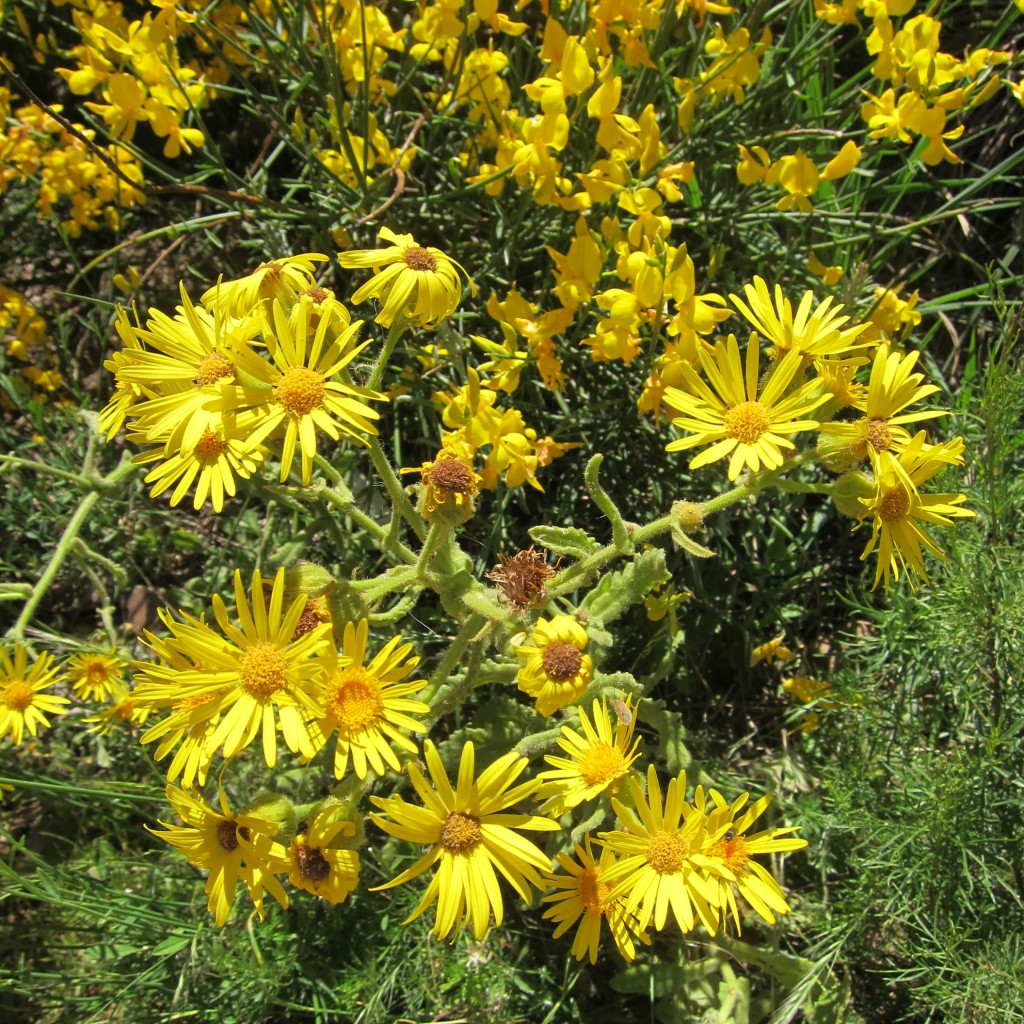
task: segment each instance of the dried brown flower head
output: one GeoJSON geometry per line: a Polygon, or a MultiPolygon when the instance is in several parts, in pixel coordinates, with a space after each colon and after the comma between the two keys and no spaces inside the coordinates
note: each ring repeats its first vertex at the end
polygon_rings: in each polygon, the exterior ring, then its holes
{"type": "Polygon", "coordinates": [[[541,605],[546,597],[546,581],[555,575],[555,569],[548,565],[545,554],[536,551],[532,545],[528,550],[522,550],[510,557],[498,555],[499,565],[484,577],[496,583],[509,603],[518,610],[523,610],[541,605]]]}

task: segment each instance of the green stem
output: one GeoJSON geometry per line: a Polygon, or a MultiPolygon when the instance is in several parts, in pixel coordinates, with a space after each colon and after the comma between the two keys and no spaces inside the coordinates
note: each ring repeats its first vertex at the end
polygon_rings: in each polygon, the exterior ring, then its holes
{"type": "MultiPolygon", "coordinates": [[[[138,470],[126,454],[122,462],[107,476],[102,479],[103,488],[89,491],[82,499],[67,525],[64,532],[26,602],[18,619],[8,632],[8,636],[18,642],[24,638],[25,629],[45,595],[54,581],[65,561],[71,553],[78,535],[88,520],[93,508],[103,494],[138,470]]],[[[91,446],[86,454],[87,472],[90,467],[91,446]]]]}
{"type": "Polygon", "coordinates": [[[479,671],[483,656],[483,644],[478,644],[470,652],[465,672],[461,679],[453,679],[451,687],[442,695],[438,693],[435,697],[436,703],[432,705],[432,713],[427,723],[429,727],[442,717],[462,704],[474,687],[489,681],[486,675],[481,676],[479,671]]]}
{"type": "Polygon", "coordinates": [[[80,474],[68,471],[61,468],[11,455],[0,455],[0,465],[16,468],[26,468],[73,482],[84,488],[89,486],[87,479],[80,474]]]}
{"type": "Polygon", "coordinates": [[[440,548],[444,544],[451,534],[451,525],[438,519],[430,524],[421,552],[416,563],[416,574],[418,579],[424,580],[431,561],[440,548]]]}
{"type": "MultiPolygon", "coordinates": [[[[369,449],[371,460],[387,490],[394,507],[411,526],[421,542],[425,539],[427,531],[424,521],[414,508],[376,438],[370,438],[369,449]]],[[[388,534],[389,538],[393,534],[396,524],[393,519],[392,528],[388,534]]]]}
{"type": "Polygon", "coordinates": [[[391,326],[370,376],[367,386],[372,390],[378,390],[390,359],[398,340],[408,325],[406,318],[400,313],[395,318],[391,326]]]}
{"type": "Polygon", "coordinates": [[[488,625],[486,617],[480,615],[471,615],[463,624],[459,632],[452,641],[447,651],[419,697],[423,701],[430,704],[443,684],[448,678],[458,664],[466,648],[488,625]]]}
{"type": "Polygon", "coordinates": [[[315,463],[330,479],[334,487],[324,488],[321,493],[324,499],[333,507],[349,518],[377,540],[383,550],[392,550],[409,564],[415,564],[417,560],[416,554],[393,535],[393,530],[380,524],[357,506],[353,496],[337,471],[318,453],[315,457],[315,463]]]}

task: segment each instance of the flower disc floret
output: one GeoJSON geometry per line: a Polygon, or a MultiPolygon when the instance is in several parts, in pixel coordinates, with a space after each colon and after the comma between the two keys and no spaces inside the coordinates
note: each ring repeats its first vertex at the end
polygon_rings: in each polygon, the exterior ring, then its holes
{"type": "Polygon", "coordinates": [[[305,367],[291,366],[285,372],[274,390],[275,400],[292,415],[301,417],[323,407],[327,392],[321,375],[305,367]]]}

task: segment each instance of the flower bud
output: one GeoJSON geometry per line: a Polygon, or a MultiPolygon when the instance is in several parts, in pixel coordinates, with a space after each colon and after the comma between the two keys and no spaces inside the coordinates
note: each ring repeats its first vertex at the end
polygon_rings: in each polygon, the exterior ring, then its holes
{"type": "Polygon", "coordinates": [[[849,436],[821,433],[818,438],[817,449],[818,458],[827,469],[835,473],[845,473],[862,460],[863,456],[863,442],[859,442],[849,436]]]}
{"type": "Polygon", "coordinates": [[[866,509],[862,499],[872,499],[875,493],[875,484],[872,478],[866,473],[859,471],[847,472],[837,480],[833,486],[832,496],[834,504],[841,514],[859,519],[864,517],[866,509]]]}

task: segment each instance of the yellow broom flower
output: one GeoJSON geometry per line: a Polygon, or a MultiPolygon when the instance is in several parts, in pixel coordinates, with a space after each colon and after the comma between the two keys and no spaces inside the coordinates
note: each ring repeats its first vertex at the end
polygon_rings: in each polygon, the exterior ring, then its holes
{"type": "MultiPolygon", "coordinates": [[[[374,250],[358,250],[337,255],[341,266],[348,268],[372,267],[375,275],[352,295],[351,301],[356,304],[377,296],[383,304],[374,321],[384,326],[390,326],[398,315],[404,316],[411,324],[429,329],[435,327],[454,312],[461,298],[462,286],[459,271],[469,277],[468,273],[455,261],[436,248],[419,246],[410,234],[397,234],[386,228],[381,228],[380,237],[392,243],[390,247],[374,250]]],[[[470,280],[471,291],[475,295],[475,287],[470,280]]]]}
{"type": "Polygon", "coordinates": [[[639,737],[633,738],[636,723],[635,710],[629,700],[616,702],[619,707],[613,736],[606,701],[594,699],[592,723],[583,707],[576,708],[582,735],[567,724],[562,727],[558,745],[568,754],[568,758],[546,755],[544,760],[554,768],[538,775],[542,783],[537,795],[545,801],[540,811],[556,817],[575,807],[604,793],[617,795],[622,782],[638,756],[639,737]]]}
{"type": "Polygon", "coordinates": [[[19,642],[10,653],[5,646],[0,646],[0,740],[9,734],[15,746],[21,745],[25,730],[34,738],[40,729],[49,728],[50,723],[46,716],[64,714],[70,701],[66,698],[42,692],[61,680],[58,666],[52,666],[52,656],[46,652],[42,653],[28,669],[28,649],[19,642]]]}
{"type": "Polygon", "coordinates": [[[818,428],[819,422],[806,416],[829,399],[829,394],[821,394],[821,385],[816,379],[800,385],[790,395],[785,394],[802,364],[798,353],[788,354],[778,362],[759,395],[759,351],[757,335],[752,333],[748,342],[745,366],[741,363],[737,339],[732,335],[717,343],[713,356],[702,349],[699,354],[700,363],[711,385],[705,383],[686,363],[679,367],[689,391],[670,387],[665,390],[665,404],[684,415],[672,420],[674,426],[691,434],[667,444],[666,451],[684,450],[703,445],[711,445],[690,461],[689,468],[696,469],[729,456],[728,478],[735,481],[744,465],[755,473],[763,467],[772,470],[780,468],[784,461],[782,449],[796,449],[789,435],[818,428]]]}
{"type": "Polygon", "coordinates": [[[436,865],[437,870],[416,910],[404,924],[417,918],[433,903],[438,902],[434,930],[437,937],[456,936],[462,926],[471,923],[475,939],[485,937],[492,912],[497,926],[503,921],[503,900],[495,869],[505,878],[528,905],[532,902],[532,887],[544,888],[539,872],[550,868],[550,860],[517,830],[557,831],[560,827],[548,818],[508,812],[511,807],[535,793],[538,780],[512,786],[527,766],[527,759],[512,752],[497,759],[474,780],[475,759],[473,743],[468,741],[462,750],[457,785],[453,790],[435,746],[428,739],[423,752],[433,787],[428,784],[417,765],[408,763],[410,779],[424,806],[409,804],[400,796],[370,799],[386,815],[370,814],[371,820],[384,831],[396,838],[430,847],[413,865],[378,890],[402,885],[436,865]]]}
{"type": "Polygon", "coordinates": [[[617,862],[614,853],[606,847],[601,852],[599,861],[595,862],[590,839],[587,835],[584,848],[574,842],[575,861],[566,853],[558,853],[556,861],[566,874],[551,872],[544,879],[558,891],[542,898],[543,902],[555,904],[544,912],[543,917],[555,921],[556,927],[553,937],[558,938],[579,921],[571,949],[572,954],[578,961],[588,955],[592,965],[597,961],[602,922],[606,922],[621,956],[629,963],[635,958],[634,935],[647,945],[650,940],[639,928],[635,914],[627,911],[623,896],[612,898],[612,885],[605,880],[608,870],[617,862]]]}
{"type": "Polygon", "coordinates": [[[316,696],[325,714],[308,724],[313,749],[318,752],[338,730],[333,765],[336,778],[343,779],[351,756],[353,770],[361,780],[369,770],[382,777],[389,767],[396,772],[402,770],[393,746],[415,754],[417,746],[402,730],[425,733],[426,727],[411,715],[429,714],[430,706],[408,696],[424,686],[424,678],[400,681],[417,667],[420,658],[410,656],[412,645],[395,636],[365,665],[369,622],[363,618],[358,624],[347,623],[344,630],[342,658],[332,646],[323,656],[324,673],[316,696]]]}

